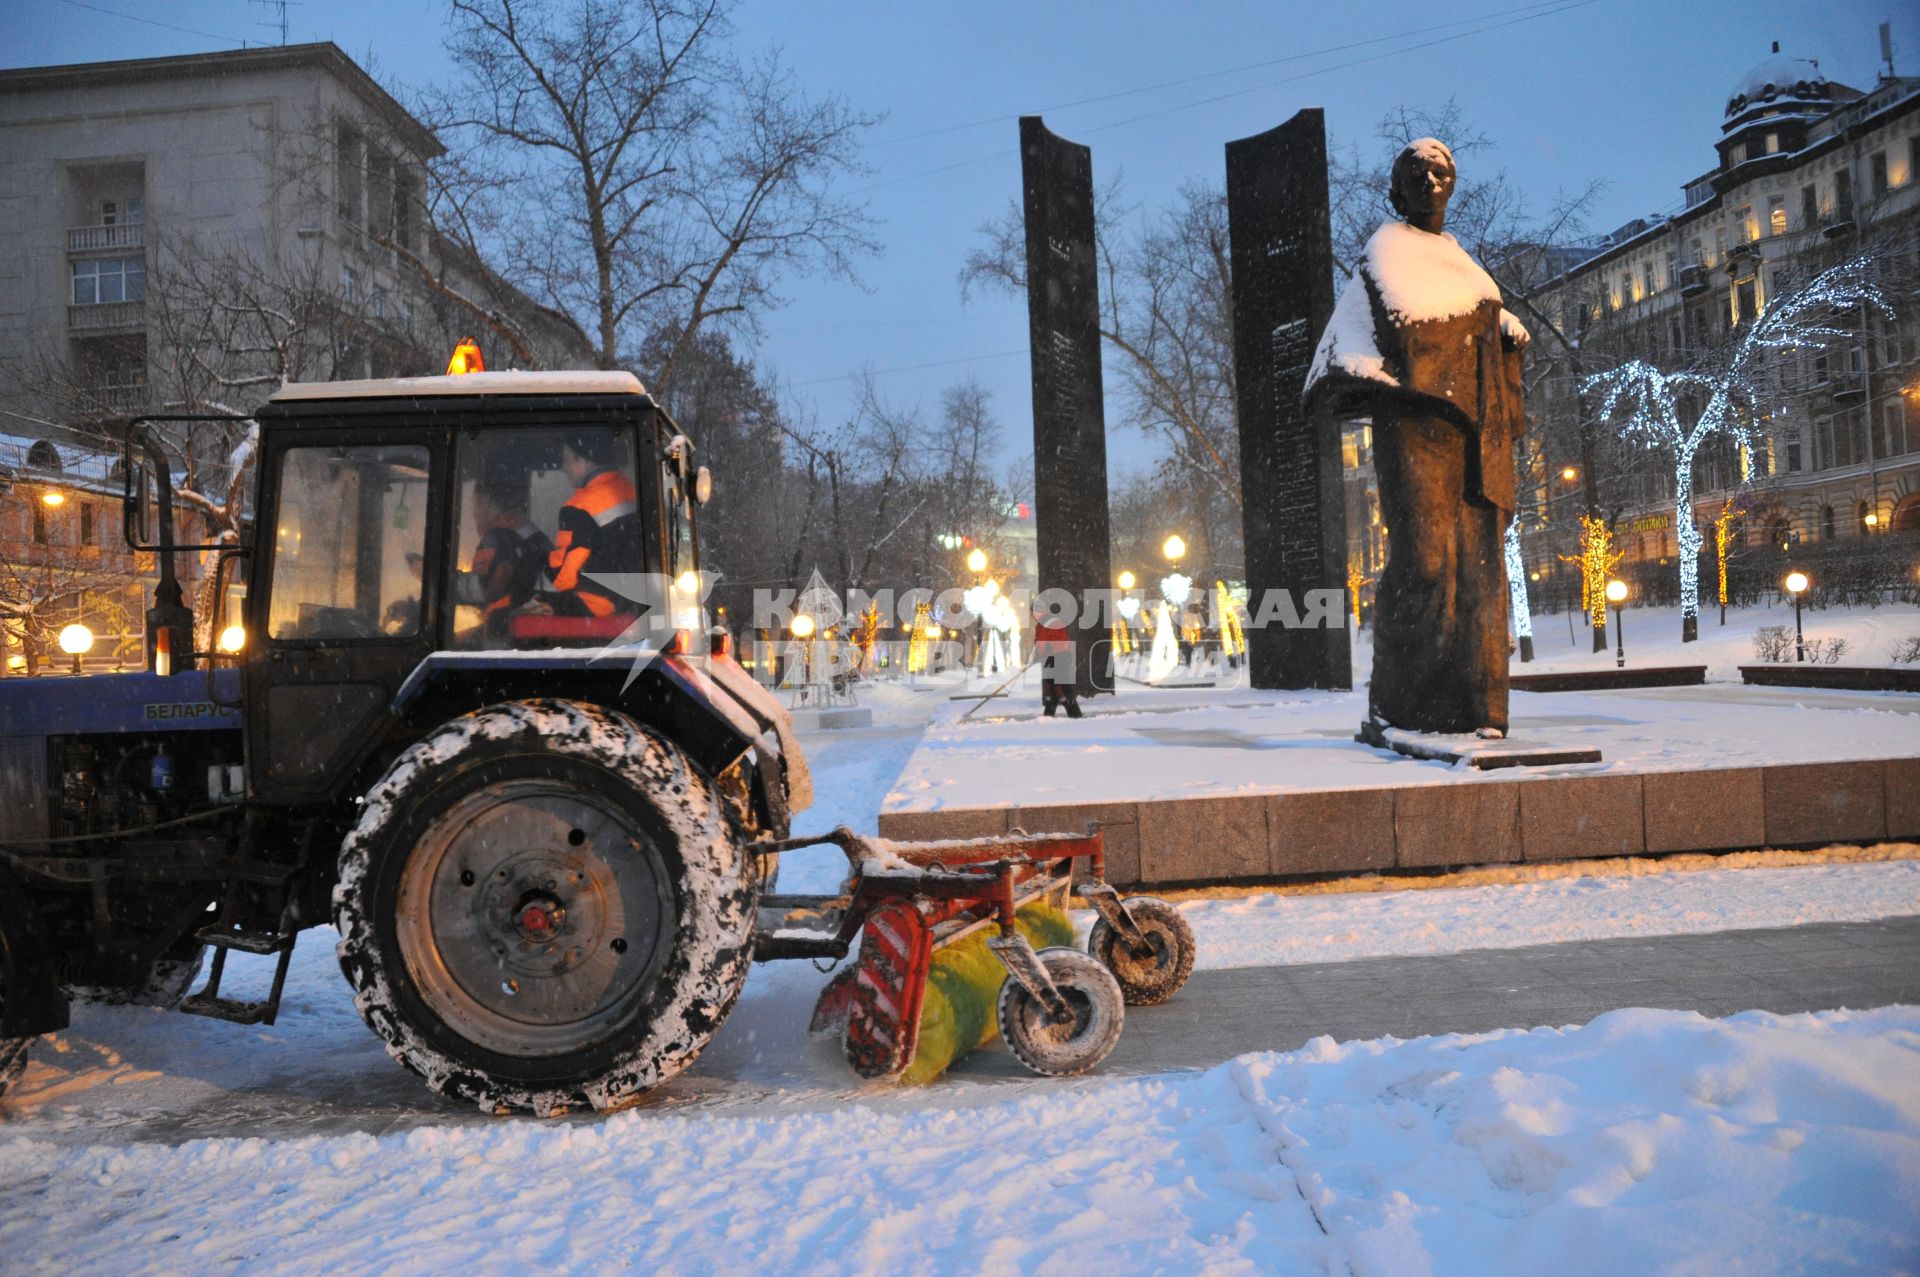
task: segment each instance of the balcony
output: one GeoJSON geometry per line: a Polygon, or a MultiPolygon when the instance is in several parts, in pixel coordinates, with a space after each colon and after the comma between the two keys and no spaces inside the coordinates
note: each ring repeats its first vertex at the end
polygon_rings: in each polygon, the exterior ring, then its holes
{"type": "Polygon", "coordinates": [[[144,329],[144,301],[125,301],[90,305],[68,305],[69,333],[74,334],[105,334],[138,331],[144,329]]]}
{"type": "Polygon", "coordinates": [[[1834,208],[1821,220],[1820,231],[1824,238],[1833,239],[1852,233],[1855,228],[1855,217],[1851,205],[1845,205],[1834,208]]]}
{"type": "Polygon", "coordinates": [[[1682,266],[1679,271],[1678,278],[1680,290],[1684,297],[1694,297],[1706,292],[1709,287],[1706,276],[1706,268],[1695,263],[1682,266]]]}
{"type": "Polygon", "coordinates": [[[1761,257],[1759,246],[1756,241],[1746,240],[1729,247],[1723,269],[1729,276],[1736,279],[1749,277],[1755,272],[1761,257]]]}
{"type": "Polygon", "coordinates": [[[144,247],[144,223],[124,224],[70,228],[68,232],[68,252],[75,253],[109,250],[140,249],[144,247]]]}
{"type": "Polygon", "coordinates": [[[1857,402],[1865,399],[1865,377],[1858,373],[1848,372],[1835,375],[1831,383],[1830,394],[1834,404],[1844,404],[1857,402]]]}

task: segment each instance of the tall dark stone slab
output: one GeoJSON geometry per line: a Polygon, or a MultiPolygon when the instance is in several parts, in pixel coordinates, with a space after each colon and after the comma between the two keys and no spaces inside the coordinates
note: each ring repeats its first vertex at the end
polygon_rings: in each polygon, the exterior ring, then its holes
{"type": "MultiPolygon", "coordinates": [[[[1327,158],[1323,112],[1308,108],[1272,131],[1226,144],[1226,160],[1245,552],[1252,609],[1257,609],[1264,590],[1287,590],[1302,614],[1307,590],[1346,588],[1346,527],[1338,424],[1309,417],[1301,407],[1301,392],[1316,343],[1332,311],[1334,299],[1327,158]]],[[[1349,688],[1352,682],[1349,636],[1345,628],[1290,629],[1271,625],[1248,631],[1251,684],[1261,688],[1349,688]]]]}
{"type": "MultiPolygon", "coordinates": [[[[1091,159],[1089,148],[1057,137],[1035,115],[1020,118],[1032,375],[1038,584],[1041,591],[1066,590],[1082,603],[1112,589],[1091,159]]],[[[1077,686],[1082,694],[1112,690],[1104,643],[1096,654],[1094,645],[1106,637],[1106,617],[1093,626],[1073,625],[1077,686]]]]}

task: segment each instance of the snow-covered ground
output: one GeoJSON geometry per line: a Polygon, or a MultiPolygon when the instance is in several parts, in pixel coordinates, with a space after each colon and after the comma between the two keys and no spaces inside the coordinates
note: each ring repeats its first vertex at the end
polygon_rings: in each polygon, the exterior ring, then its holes
{"type": "Polygon", "coordinates": [[[1245,1056],[1204,1073],[1049,1088],[1006,1103],[885,1112],[866,1105],[797,1115],[681,1116],[641,1110],[582,1125],[518,1121],[392,1134],[82,1147],[15,1138],[0,1146],[0,1245],[15,1272],[546,1272],[1165,1273],[1466,1273],[1912,1270],[1920,1250],[1920,1008],[1781,1017],[1756,1011],[1717,1022],[1689,1013],[1626,1009],[1579,1027],[1339,1044],[1322,1037],[1296,1052],[1245,1056]]]}
{"type": "MultiPolygon", "coordinates": [[[[1696,642],[1683,644],[1679,606],[1624,609],[1625,650],[1628,668],[1669,665],[1707,665],[1709,680],[1739,681],[1738,665],[1761,663],[1753,645],[1753,633],[1764,627],[1783,626],[1791,636],[1796,621],[1791,602],[1730,609],[1723,627],[1717,605],[1702,605],[1696,642]]],[[[1802,622],[1807,642],[1844,640],[1847,645],[1840,664],[1863,666],[1890,666],[1895,643],[1920,636],[1920,608],[1904,603],[1890,603],[1877,608],[1836,608],[1803,611],[1802,622]]],[[[1593,653],[1591,633],[1576,615],[1570,630],[1567,613],[1534,616],[1535,662],[1522,664],[1516,655],[1509,668],[1518,674],[1614,668],[1617,635],[1610,632],[1607,652],[1593,653]]]]}
{"type": "MultiPolygon", "coordinates": [[[[645,1108],[609,1118],[493,1119],[434,1100],[359,1024],[324,930],[303,937],[278,1025],[252,1028],[131,1008],[78,1008],[73,1028],[42,1043],[0,1113],[0,1270],[71,1273],[600,1270],[938,1272],[1575,1271],[1913,1269],[1920,1251],[1920,1010],[1905,1008],[1781,1017],[1756,1012],[1719,1022],[1665,1010],[1616,1011],[1584,1027],[1340,1044],[1224,1060],[1207,1072],[1058,1082],[967,1075],[912,1092],[861,1083],[804,1022],[825,976],[803,962],[757,967],[734,1015],[696,1066],[645,1108]]],[[[1643,861],[1580,877],[1564,866],[1491,870],[1444,889],[1196,896],[1180,902],[1199,932],[1203,966],[1241,966],[1920,914],[1920,861],[1830,863],[1649,873],[1643,861]]],[[[938,685],[870,691],[874,728],[807,737],[821,801],[799,827],[876,829],[876,812],[929,728],[966,709],[938,685]]],[[[782,886],[806,891],[838,882],[837,851],[787,856],[782,886]]]]}
{"type": "MultiPolygon", "coordinates": [[[[945,702],[887,798],[888,812],[922,812],[964,807],[1116,802],[1294,791],[1513,780],[1516,774],[1409,760],[1352,739],[1365,711],[1372,645],[1364,631],[1355,643],[1353,692],[1261,692],[1244,686],[1244,671],[1183,672],[1158,687],[1123,679],[1117,695],[1090,700],[1083,720],[1041,718],[1037,680],[1022,682],[962,720],[971,702],[945,702]]],[[[1920,697],[1909,693],[1842,692],[1746,686],[1736,665],[1753,662],[1751,635],[1758,627],[1782,623],[1780,608],[1732,611],[1725,629],[1703,616],[1700,642],[1680,644],[1678,609],[1627,609],[1628,665],[1707,664],[1708,685],[1582,693],[1512,692],[1510,738],[1517,744],[1601,750],[1602,763],[1527,770],[1527,776],[1748,766],[1920,756],[1920,697]]],[[[1875,653],[1881,665],[1895,640],[1920,633],[1920,608],[1890,604],[1880,608],[1808,613],[1808,637],[1847,637],[1854,653],[1875,653]]],[[[1543,618],[1536,637],[1539,659],[1515,672],[1614,668],[1614,655],[1580,650],[1591,638],[1583,628],[1568,646],[1564,618],[1543,618]]]]}

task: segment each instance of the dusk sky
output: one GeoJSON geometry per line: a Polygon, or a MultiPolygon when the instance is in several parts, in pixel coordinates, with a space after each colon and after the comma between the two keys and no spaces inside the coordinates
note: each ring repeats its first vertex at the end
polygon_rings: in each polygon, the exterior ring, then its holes
{"type": "MultiPolygon", "coordinates": [[[[1682,183],[1709,167],[1724,105],[1738,77],[1779,39],[1784,53],[1814,58],[1832,79],[1867,88],[1879,69],[1877,24],[1892,19],[1898,69],[1920,69],[1920,21],[1894,0],[1568,0],[1522,5],[1515,0],[1439,5],[1415,0],[1273,5],[1127,3],[1100,4],[745,4],[736,17],[740,49],[780,46],[811,92],[843,94],[855,108],[884,116],[864,148],[871,175],[849,185],[867,196],[885,254],[864,264],[865,290],[830,281],[792,280],[787,307],[767,317],[757,356],[797,401],[829,421],[849,410],[853,372],[871,366],[888,397],[936,409],[941,388],[972,375],[992,390],[1010,463],[1029,451],[1030,411],[1024,304],[999,296],[962,304],[955,276],[980,224],[1019,192],[1015,117],[1041,111],[1057,133],[1093,146],[1096,181],[1123,172],[1128,202],[1151,211],[1190,178],[1222,180],[1224,142],[1272,127],[1306,105],[1325,107],[1333,142],[1371,145],[1375,121],[1394,104],[1435,105],[1453,96],[1498,148],[1476,163],[1506,170],[1538,204],[1596,177],[1609,182],[1592,219],[1595,232],[1678,204],[1682,183]]],[[[238,0],[5,0],[7,36],[0,64],[22,66],[157,56],[278,42],[278,5],[238,0]]],[[[448,74],[439,36],[444,6],[422,0],[308,0],[287,5],[288,41],[333,40],[399,95],[448,74]]],[[[1148,466],[1153,450],[1136,437],[1114,436],[1113,467],[1118,475],[1148,466]]]]}

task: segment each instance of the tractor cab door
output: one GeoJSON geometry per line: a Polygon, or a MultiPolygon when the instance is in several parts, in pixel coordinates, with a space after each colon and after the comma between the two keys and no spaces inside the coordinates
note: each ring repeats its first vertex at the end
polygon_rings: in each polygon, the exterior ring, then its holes
{"type": "Polygon", "coordinates": [[[410,432],[335,429],[306,427],[268,452],[260,518],[258,584],[248,601],[251,658],[247,664],[248,767],[251,792],[267,801],[301,801],[321,797],[381,734],[389,705],[403,680],[433,647],[432,603],[427,586],[436,580],[437,550],[427,535],[444,501],[431,477],[443,467],[442,450],[410,432]]]}

